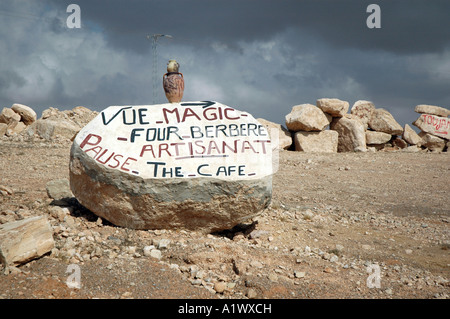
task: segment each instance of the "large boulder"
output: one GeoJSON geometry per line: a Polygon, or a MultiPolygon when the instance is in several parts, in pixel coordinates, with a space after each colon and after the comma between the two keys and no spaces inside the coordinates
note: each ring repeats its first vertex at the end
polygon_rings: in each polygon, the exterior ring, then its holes
{"type": "Polygon", "coordinates": [[[422,141],[422,138],[407,124],[405,124],[404,129],[403,136],[402,136],[405,141],[412,145],[420,145],[422,141]]]}
{"type": "Polygon", "coordinates": [[[393,135],[402,135],[403,131],[403,127],[395,120],[391,113],[384,109],[381,108],[373,110],[372,115],[368,123],[368,126],[375,131],[387,133],[393,135]]]}
{"type": "Polygon", "coordinates": [[[286,125],[289,130],[294,132],[301,131],[321,131],[325,129],[330,123],[332,119],[331,115],[325,114],[322,110],[315,106],[311,104],[301,104],[293,107],[290,113],[286,115],[286,125]]]}
{"type": "Polygon", "coordinates": [[[8,125],[6,133],[7,136],[11,136],[16,134],[20,134],[22,132],[26,129],[26,125],[22,122],[12,122],[8,125]]]}
{"type": "Polygon", "coordinates": [[[98,112],[89,110],[88,108],[82,106],[78,106],[70,110],[61,111],[57,108],[51,107],[42,112],[42,117],[27,128],[29,136],[35,134],[46,140],[70,139],[72,140],[79,130],[91,121],[94,117],[98,115],[98,112]]]}
{"type": "Polygon", "coordinates": [[[300,131],[295,133],[294,138],[295,146],[295,150],[310,153],[330,153],[337,152],[338,144],[338,132],[331,130],[325,130],[320,132],[310,132],[300,131]]]}
{"type": "Polygon", "coordinates": [[[354,104],[351,109],[350,113],[359,119],[364,125],[365,129],[369,128],[368,127],[368,123],[370,119],[375,108],[374,104],[372,102],[364,100],[359,100],[354,103],[354,104]]]}
{"type": "Polygon", "coordinates": [[[363,152],[367,151],[366,144],[366,138],[364,124],[355,116],[347,113],[344,117],[338,118],[334,118],[330,125],[330,129],[338,132],[338,152],[363,152]]]}
{"type": "Polygon", "coordinates": [[[63,119],[38,119],[29,129],[44,139],[49,141],[54,139],[58,137],[62,137],[68,139],[72,139],[76,133],[82,128],[69,120],[63,119]]]}
{"type": "Polygon", "coordinates": [[[447,109],[442,107],[429,105],[421,104],[422,105],[417,105],[415,108],[415,112],[423,114],[428,114],[435,115],[441,117],[446,117],[450,116],[450,110],[447,109]]]}
{"type": "Polygon", "coordinates": [[[96,214],[116,225],[137,229],[189,229],[205,232],[212,232],[230,228],[260,214],[270,204],[272,193],[272,148],[267,129],[249,114],[216,102],[205,101],[139,106],[112,106],[104,110],[79,132],[73,142],[70,154],[70,184],[72,192],[79,202],[96,214]]]}
{"type": "Polygon", "coordinates": [[[317,107],[318,107],[324,112],[334,117],[341,117],[345,115],[348,111],[349,107],[349,103],[347,101],[343,101],[339,99],[333,98],[321,98],[323,99],[318,99],[316,102],[317,107]]]}
{"type": "Polygon", "coordinates": [[[7,129],[8,125],[4,123],[0,123],[0,137],[2,137],[7,131],[7,129]]]}
{"type": "Polygon", "coordinates": [[[20,115],[13,111],[12,109],[8,108],[4,107],[6,108],[3,108],[1,113],[0,114],[0,123],[3,123],[8,125],[12,123],[16,123],[20,121],[21,118],[20,115]]]}
{"type": "Polygon", "coordinates": [[[37,116],[34,110],[28,106],[20,104],[12,104],[14,105],[10,108],[15,112],[17,113],[21,116],[21,120],[25,125],[29,125],[36,121],[37,117],[37,116]]]}
{"type": "Polygon", "coordinates": [[[422,139],[421,145],[425,147],[434,152],[442,152],[446,145],[446,140],[436,136],[429,133],[422,132],[418,134],[422,139]]]}
{"type": "Polygon", "coordinates": [[[272,148],[274,149],[278,148],[279,149],[289,149],[292,144],[292,137],[290,132],[280,124],[275,123],[258,117],[257,121],[265,126],[268,131],[272,141],[272,148]],[[277,138],[271,135],[273,134],[272,130],[276,130],[273,132],[277,132],[277,138]],[[278,145],[276,145],[276,140],[278,137],[278,145]]]}
{"type": "Polygon", "coordinates": [[[392,137],[392,135],[382,132],[370,131],[366,131],[366,144],[370,145],[375,144],[384,144],[390,141],[392,137]]]}
{"type": "Polygon", "coordinates": [[[413,124],[424,132],[431,134],[438,137],[450,140],[450,119],[429,114],[421,114],[420,116],[413,124]]]}
{"type": "Polygon", "coordinates": [[[0,263],[5,266],[14,265],[19,265],[27,262],[33,259],[38,258],[51,251],[54,247],[53,231],[51,226],[45,216],[36,216],[16,221],[7,223],[0,225],[0,263]]]}

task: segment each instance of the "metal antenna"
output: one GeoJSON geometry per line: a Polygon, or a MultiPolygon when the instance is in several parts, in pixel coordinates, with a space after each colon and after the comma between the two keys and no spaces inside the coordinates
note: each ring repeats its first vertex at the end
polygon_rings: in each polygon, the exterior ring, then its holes
{"type": "Polygon", "coordinates": [[[173,38],[171,35],[159,34],[154,34],[152,35],[147,35],[147,39],[149,40],[151,39],[152,40],[153,60],[153,80],[152,78],[153,86],[153,104],[157,103],[156,102],[158,81],[157,72],[157,43],[158,39],[162,37],[173,38]]]}

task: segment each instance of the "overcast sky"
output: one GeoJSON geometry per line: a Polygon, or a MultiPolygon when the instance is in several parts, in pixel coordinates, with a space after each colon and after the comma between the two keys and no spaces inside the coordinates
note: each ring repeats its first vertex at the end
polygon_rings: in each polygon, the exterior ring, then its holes
{"type": "Polygon", "coordinates": [[[167,103],[161,86],[168,59],[177,59],[185,79],[184,101],[213,100],[282,124],[293,106],[305,103],[315,104],[318,98],[337,98],[348,101],[351,107],[356,100],[371,100],[376,107],[388,109],[401,125],[410,124],[417,118],[414,107],[419,104],[429,104],[450,108],[450,0],[397,1],[331,0],[300,1],[266,0],[146,0],[125,1],[121,0],[0,0],[0,107],[10,107],[14,103],[26,104],[36,110],[39,117],[44,109],[52,106],[62,110],[81,105],[99,111],[111,105],[140,105],[153,103],[152,80],[152,46],[145,36],[153,34],[171,34],[173,39],[161,38],[158,42],[157,80],[158,84],[157,103],[167,103]],[[379,4],[381,11],[381,28],[369,29],[366,24],[368,4],[379,4]],[[67,6],[73,2],[81,7],[81,28],[67,28],[67,6]]]}

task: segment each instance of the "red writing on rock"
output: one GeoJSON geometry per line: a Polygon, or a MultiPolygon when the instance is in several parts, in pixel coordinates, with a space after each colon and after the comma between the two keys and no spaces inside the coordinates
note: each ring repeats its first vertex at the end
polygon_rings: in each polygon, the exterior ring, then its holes
{"type": "Polygon", "coordinates": [[[101,136],[93,134],[88,134],[79,147],[87,154],[94,154],[93,158],[98,162],[107,166],[111,168],[118,168],[129,173],[130,169],[126,167],[133,161],[137,161],[138,160],[131,157],[125,157],[125,156],[109,150],[100,146],[99,145],[102,140],[101,136]]]}

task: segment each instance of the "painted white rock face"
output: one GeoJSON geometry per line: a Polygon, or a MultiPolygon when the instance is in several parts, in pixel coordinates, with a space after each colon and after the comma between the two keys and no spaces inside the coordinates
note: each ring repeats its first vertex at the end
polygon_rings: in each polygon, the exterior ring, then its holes
{"type": "Polygon", "coordinates": [[[450,119],[429,114],[421,114],[420,116],[413,124],[424,132],[429,133],[435,136],[449,140],[450,140],[450,119]]]}
{"type": "Polygon", "coordinates": [[[104,110],[78,133],[72,145],[70,165],[70,181],[73,194],[88,209],[116,225],[138,229],[177,228],[193,229],[208,232],[226,229],[255,216],[262,212],[270,203],[272,190],[272,147],[267,129],[250,114],[216,102],[188,102],[138,106],[112,106],[104,110]]]}

